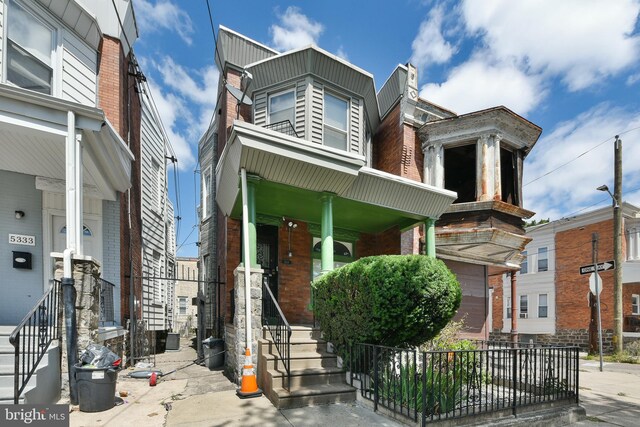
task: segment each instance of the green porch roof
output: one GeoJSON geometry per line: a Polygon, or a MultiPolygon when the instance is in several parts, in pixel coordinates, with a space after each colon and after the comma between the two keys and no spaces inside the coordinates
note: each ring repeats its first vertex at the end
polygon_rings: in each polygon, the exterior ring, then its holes
{"type": "Polygon", "coordinates": [[[320,222],[321,212],[320,196],[326,192],[335,194],[333,205],[334,227],[375,234],[397,225],[402,229],[428,218],[438,219],[457,197],[456,193],[366,167],[365,159],[361,156],[330,148],[247,123],[235,121],[232,132],[216,167],[216,200],[224,214],[237,218],[241,217],[239,174],[241,168],[246,168],[247,173],[261,178],[256,188],[256,214],[291,218],[314,223],[320,222]]]}

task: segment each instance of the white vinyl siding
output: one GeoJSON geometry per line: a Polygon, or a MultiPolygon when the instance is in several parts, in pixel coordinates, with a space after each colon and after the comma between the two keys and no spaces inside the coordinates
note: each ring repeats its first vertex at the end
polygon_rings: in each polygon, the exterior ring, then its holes
{"type": "MultiPolygon", "coordinates": [[[[28,3],[21,0],[5,1],[8,11],[6,17],[8,21],[7,32],[11,29],[13,22],[11,15],[11,9],[23,10],[50,32],[50,37],[42,37],[43,30],[38,32],[38,38],[42,46],[50,45],[48,58],[41,53],[33,57],[31,64],[41,64],[33,67],[31,74],[38,69],[42,72],[42,66],[50,70],[50,80],[47,88],[42,87],[33,89],[66,100],[93,107],[97,106],[97,86],[98,52],[64,24],[54,17],[45,9],[36,4],[28,3]]],[[[26,87],[26,85],[12,80],[17,80],[12,75],[11,55],[6,49],[11,42],[5,38],[0,45],[0,49],[4,49],[8,57],[4,57],[0,50],[0,58],[4,58],[4,62],[1,68],[2,74],[2,81],[10,82],[19,86],[26,87]]],[[[5,25],[3,14],[4,10],[0,6],[0,24],[5,25]]],[[[23,30],[17,39],[24,39],[26,34],[23,30]]],[[[0,37],[4,37],[4,28],[0,28],[0,37]]],[[[26,49],[29,55],[34,54],[33,49],[26,49]]]]}
{"type": "Polygon", "coordinates": [[[62,78],[62,98],[66,100],[77,102],[84,105],[91,106],[96,106],[97,82],[97,55],[95,51],[70,32],[65,32],[63,37],[62,78]]]}

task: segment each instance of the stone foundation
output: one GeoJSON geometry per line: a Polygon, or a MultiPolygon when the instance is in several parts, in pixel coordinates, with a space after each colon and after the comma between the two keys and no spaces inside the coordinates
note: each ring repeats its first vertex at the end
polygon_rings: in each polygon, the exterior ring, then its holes
{"type": "MultiPolygon", "coordinates": [[[[244,267],[237,267],[234,273],[234,292],[235,314],[233,320],[233,325],[226,325],[225,332],[225,345],[227,353],[225,369],[227,376],[238,384],[240,384],[244,362],[244,356],[246,348],[245,298],[244,267]]],[[[263,270],[259,269],[251,269],[250,273],[251,299],[251,309],[252,335],[253,341],[251,349],[254,369],[257,369],[257,357],[258,349],[257,340],[260,338],[262,330],[261,318],[262,312],[262,284],[263,270]]]]}
{"type": "MultiPolygon", "coordinates": [[[[578,346],[582,352],[589,352],[589,335],[588,330],[579,329],[577,330],[558,330],[555,335],[545,334],[520,334],[520,341],[524,335],[533,338],[534,343],[548,345],[578,346]]],[[[602,330],[603,352],[608,353],[613,353],[613,330],[602,330]]],[[[511,337],[510,333],[493,332],[490,335],[490,341],[511,341],[511,337]]]]}
{"type": "MultiPolygon", "coordinates": [[[[75,304],[78,340],[77,341],[78,356],[89,344],[98,342],[99,308],[99,301],[100,285],[97,280],[100,276],[100,266],[96,261],[73,260],[73,275],[76,298],[75,304]]],[[[61,326],[61,333],[62,337],[61,344],[62,353],[61,362],[62,384],[61,399],[69,399],[69,379],[65,321],[63,312],[61,326]]],[[[55,259],[55,280],[61,280],[63,276],[63,261],[60,257],[55,259]]],[[[60,304],[64,308],[64,300],[61,293],[60,298],[60,304]]]]}

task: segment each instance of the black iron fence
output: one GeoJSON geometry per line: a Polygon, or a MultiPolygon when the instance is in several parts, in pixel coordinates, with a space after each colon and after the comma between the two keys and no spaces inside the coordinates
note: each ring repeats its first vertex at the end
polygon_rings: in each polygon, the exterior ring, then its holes
{"type": "Polygon", "coordinates": [[[100,285],[100,295],[99,326],[111,326],[115,325],[114,310],[114,293],[115,285],[101,278],[97,280],[100,285]]]}
{"type": "Polygon", "coordinates": [[[265,128],[291,136],[298,137],[298,135],[293,126],[289,120],[285,120],[283,121],[270,124],[264,126],[265,128]]]}
{"type": "Polygon", "coordinates": [[[8,339],[14,348],[14,404],[18,404],[20,396],[25,388],[52,341],[61,339],[61,328],[60,319],[61,315],[60,294],[60,281],[53,280],[49,288],[31,310],[14,330],[8,339]]]}
{"type": "Polygon", "coordinates": [[[374,411],[381,407],[425,425],[430,422],[502,411],[516,416],[519,408],[543,403],[563,401],[578,404],[578,347],[523,347],[424,352],[412,349],[404,349],[364,344],[356,344],[350,348],[346,363],[350,372],[351,385],[358,387],[363,398],[373,401],[374,411]]]}
{"type": "Polygon", "coordinates": [[[263,283],[262,314],[262,324],[267,327],[273,339],[274,344],[286,373],[286,388],[289,389],[290,369],[290,346],[292,330],[267,283],[263,283]]]}

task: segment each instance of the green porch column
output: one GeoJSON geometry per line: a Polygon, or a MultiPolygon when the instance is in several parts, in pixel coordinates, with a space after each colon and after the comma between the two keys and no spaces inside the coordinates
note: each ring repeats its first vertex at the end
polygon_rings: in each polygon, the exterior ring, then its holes
{"type": "Polygon", "coordinates": [[[257,267],[257,239],[256,216],[256,185],[260,178],[256,176],[248,175],[247,178],[247,195],[248,215],[249,247],[251,267],[257,267]]]}
{"type": "Polygon", "coordinates": [[[436,257],[435,232],[435,219],[428,218],[425,222],[426,255],[430,257],[436,257]]]}
{"type": "Polygon", "coordinates": [[[321,234],[322,247],[321,256],[321,269],[322,273],[334,270],[334,255],[333,232],[333,223],[332,204],[333,194],[326,193],[321,197],[322,203],[321,234]]]}

